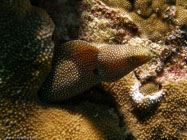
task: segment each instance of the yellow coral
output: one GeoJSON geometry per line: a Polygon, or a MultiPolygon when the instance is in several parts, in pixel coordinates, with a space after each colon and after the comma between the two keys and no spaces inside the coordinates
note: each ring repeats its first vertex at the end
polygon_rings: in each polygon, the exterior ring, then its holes
{"type": "MultiPolygon", "coordinates": [[[[165,35],[170,32],[173,28],[173,26],[179,25],[181,26],[185,25],[185,27],[187,22],[186,19],[186,1],[177,0],[179,1],[173,0],[143,0],[145,1],[140,0],[136,0],[133,2],[131,2],[132,9],[130,10],[126,8],[123,8],[123,11],[120,12],[126,15],[130,15],[130,16],[135,24],[136,23],[139,27],[143,37],[147,36],[146,37],[153,40],[162,40],[165,35]]],[[[111,7],[115,7],[115,8],[121,5],[123,5],[121,0],[115,0],[115,3],[110,1],[105,2],[105,4],[111,7]]]]}
{"type": "Polygon", "coordinates": [[[102,2],[104,2],[106,4],[115,8],[118,8],[127,10],[131,10],[132,6],[130,2],[127,0],[102,0],[102,2]]]}
{"type": "MultiPolygon", "coordinates": [[[[134,104],[134,100],[131,94],[138,94],[137,92],[131,93],[134,87],[137,83],[136,77],[131,73],[117,82],[111,83],[103,83],[104,87],[112,94],[113,94],[118,103],[120,107],[119,108],[124,115],[124,119],[127,123],[131,131],[137,139],[147,139],[151,140],[162,139],[177,139],[182,140],[187,138],[185,133],[187,129],[187,124],[186,126],[187,118],[186,114],[187,104],[187,88],[186,86],[187,82],[185,78],[177,81],[168,80],[163,83],[161,92],[163,96],[159,104],[157,101],[155,105],[152,101],[148,108],[139,108],[142,103],[147,103],[147,100],[139,104],[134,104]]],[[[141,98],[139,95],[136,99],[141,98]]],[[[142,92],[146,90],[144,89],[142,92]]]]}
{"type": "Polygon", "coordinates": [[[124,136],[123,131],[123,129],[118,126],[119,122],[119,119],[116,113],[112,111],[109,111],[112,109],[106,106],[98,105],[87,102],[84,102],[77,105],[66,105],[58,107],[54,107],[40,108],[36,111],[34,112],[33,116],[29,118],[30,119],[24,123],[34,124],[33,129],[37,137],[41,139],[66,139],[79,140],[77,139],[86,140],[92,139],[101,140],[111,139],[118,140],[123,140],[124,136]]]}
{"type": "Polygon", "coordinates": [[[140,15],[140,16],[145,18],[149,17],[152,13],[153,11],[151,7],[152,1],[153,0],[143,0],[145,1],[140,0],[136,0],[134,4],[134,6],[136,13],[140,15]]]}
{"type": "Polygon", "coordinates": [[[176,4],[177,6],[181,6],[185,8],[186,10],[187,6],[187,0],[176,0],[176,4]]]}
{"type": "Polygon", "coordinates": [[[153,10],[157,13],[160,13],[163,6],[168,5],[172,5],[176,3],[175,1],[177,0],[152,0],[152,6],[151,6],[153,10]]]}
{"type": "Polygon", "coordinates": [[[2,128],[0,135],[1,138],[5,136],[12,136],[15,132],[15,137],[18,130],[21,134],[26,128],[22,127],[19,129],[16,128],[19,127],[18,123],[25,120],[27,115],[29,115],[29,108],[27,111],[27,100],[33,98],[36,94],[41,84],[50,70],[53,52],[54,45],[51,39],[54,29],[54,25],[52,21],[49,17],[46,12],[38,8],[31,6],[29,0],[15,0],[9,1],[3,0],[0,6],[1,11],[0,16],[0,50],[0,62],[1,66],[0,71],[0,91],[1,89],[0,98],[0,111],[1,115],[0,120],[0,128],[2,128]],[[22,110],[19,110],[21,105],[22,110]]]}
{"type": "Polygon", "coordinates": [[[144,36],[150,39],[157,40],[161,39],[164,35],[165,33],[169,31],[169,27],[167,23],[162,21],[163,20],[159,19],[157,15],[153,13],[149,18],[145,19],[144,19],[140,17],[135,13],[131,13],[131,16],[136,23],[139,27],[140,31],[142,32],[142,36],[144,36]]]}
{"type": "Polygon", "coordinates": [[[187,13],[187,9],[184,9],[184,7],[178,6],[177,7],[176,19],[173,20],[175,24],[182,26],[183,25],[187,26],[187,15],[186,17],[187,13]]]}
{"type": "Polygon", "coordinates": [[[5,2],[0,6],[3,10],[0,16],[0,28],[1,32],[0,37],[1,46],[0,44],[1,52],[0,51],[1,59],[1,69],[0,73],[1,81],[1,96],[6,96],[10,97],[15,98],[19,97],[19,94],[25,94],[31,96],[30,92],[35,94],[38,89],[46,76],[50,70],[53,52],[54,43],[50,40],[54,29],[54,25],[52,21],[44,11],[30,5],[29,1],[25,0],[23,4],[22,1],[19,1],[14,0],[10,2],[5,2]],[[24,83],[22,82],[24,78],[24,83]],[[27,93],[25,92],[27,89],[27,93]]]}

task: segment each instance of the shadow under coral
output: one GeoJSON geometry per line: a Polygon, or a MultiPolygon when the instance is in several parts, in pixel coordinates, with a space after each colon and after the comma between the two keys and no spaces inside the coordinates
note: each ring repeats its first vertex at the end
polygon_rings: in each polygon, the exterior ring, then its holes
{"type": "MultiPolygon", "coordinates": [[[[103,91],[101,87],[99,87],[99,85],[94,87],[80,95],[74,97],[68,100],[53,104],[51,104],[41,103],[40,105],[44,107],[44,114],[48,115],[48,121],[43,123],[50,123],[49,121],[53,122],[55,126],[58,126],[62,128],[66,126],[65,130],[59,130],[61,131],[65,131],[64,139],[65,138],[79,138],[81,137],[75,135],[79,133],[79,130],[83,132],[81,132],[83,137],[84,134],[85,139],[88,138],[97,139],[97,138],[105,140],[105,139],[112,140],[122,140],[127,139],[129,140],[134,138],[131,134],[125,134],[125,124],[120,116],[120,114],[116,108],[116,103],[113,97],[109,94],[103,91]],[[52,116],[56,117],[56,112],[58,109],[58,115],[64,117],[60,118],[65,120],[58,120],[58,118],[53,118],[52,116]],[[53,121],[59,122],[57,121],[61,121],[61,124],[57,124],[53,121]],[[74,133],[74,131],[78,131],[71,135],[67,133],[74,133]],[[65,114],[70,116],[64,116],[63,116],[65,114]],[[84,132],[84,129],[86,129],[86,132],[84,132]],[[68,131],[72,131],[73,132],[68,132],[68,131]]],[[[62,132],[61,137],[63,137],[63,133],[62,132]]]]}

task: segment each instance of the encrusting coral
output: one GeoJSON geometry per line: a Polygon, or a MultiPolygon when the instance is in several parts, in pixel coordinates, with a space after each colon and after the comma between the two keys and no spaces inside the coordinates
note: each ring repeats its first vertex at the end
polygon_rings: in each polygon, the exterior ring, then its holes
{"type": "Polygon", "coordinates": [[[162,85],[162,91],[155,82],[142,87],[138,85],[138,81],[133,73],[131,73],[117,82],[111,83],[104,83],[104,88],[108,90],[116,99],[120,109],[124,116],[124,119],[128,126],[130,130],[137,139],[147,139],[151,140],[164,139],[173,139],[182,140],[187,138],[186,134],[187,126],[186,121],[187,123],[187,103],[186,105],[187,99],[187,90],[186,86],[187,82],[185,78],[177,81],[169,80],[165,81],[162,85]],[[154,88],[154,90],[152,89],[149,88],[154,88]]]}
{"type": "Polygon", "coordinates": [[[13,98],[20,98],[19,94],[23,92],[27,91],[27,94],[22,96],[31,96],[29,92],[36,93],[41,84],[46,76],[50,71],[53,52],[54,45],[51,39],[54,28],[54,25],[52,21],[48,16],[46,12],[30,5],[30,2],[26,0],[23,2],[20,0],[6,1],[2,0],[0,8],[1,8],[0,17],[0,38],[1,46],[0,58],[1,68],[0,75],[1,81],[0,85],[1,89],[1,96],[5,96],[13,98]]]}
{"type": "Polygon", "coordinates": [[[95,0],[84,0],[81,5],[79,9],[80,13],[80,26],[79,24],[80,31],[78,35],[78,36],[81,40],[85,40],[89,42],[112,44],[124,44],[130,39],[135,36],[139,36],[138,27],[130,20],[128,15],[121,14],[119,9],[115,9],[108,7],[103,3],[101,1],[95,0]]]}
{"type": "Polygon", "coordinates": [[[11,136],[15,135],[19,132],[25,134],[21,131],[28,128],[21,127],[20,129],[16,129],[18,122],[26,120],[26,116],[29,115],[28,109],[26,108],[27,104],[32,104],[27,100],[34,98],[39,88],[47,75],[50,71],[54,45],[51,39],[54,28],[54,24],[45,11],[30,5],[32,4],[27,0],[14,0],[10,1],[2,0],[0,7],[0,50],[0,62],[1,66],[0,71],[0,110],[1,114],[0,119],[0,128],[1,130],[0,137],[11,136]]]}
{"type": "Polygon", "coordinates": [[[186,23],[187,18],[186,16],[187,12],[186,7],[186,1],[176,0],[147,0],[141,1],[143,0],[137,0],[130,2],[126,0],[123,1],[119,0],[108,0],[110,1],[104,0],[100,0],[108,6],[114,8],[118,8],[122,9],[123,12],[131,17],[134,22],[139,28],[139,29],[142,33],[142,37],[146,37],[153,40],[159,40],[164,38],[162,37],[166,35],[172,30],[173,30],[176,25],[185,26],[186,26],[187,21],[186,23]]]}
{"type": "Polygon", "coordinates": [[[33,123],[32,131],[36,134],[34,135],[38,137],[42,140],[43,139],[63,139],[84,140],[94,139],[99,140],[104,140],[108,139],[115,140],[124,140],[125,136],[124,132],[125,130],[121,127],[119,127],[119,118],[116,112],[110,107],[104,105],[92,103],[85,101],[84,101],[77,104],[77,103],[73,105],[69,104],[64,105],[56,107],[38,108],[34,113],[28,120],[27,123],[33,123]]]}
{"type": "Polygon", "coordinates": [[[133,9],[132,8],[131,2],[127,0],[102,0],[103,2],[112,7],[117,8],[129,10],[133,9]]]}

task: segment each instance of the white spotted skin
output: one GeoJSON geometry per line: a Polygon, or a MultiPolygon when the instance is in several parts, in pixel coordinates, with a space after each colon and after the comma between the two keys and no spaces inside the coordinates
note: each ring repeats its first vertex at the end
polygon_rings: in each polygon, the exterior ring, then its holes
{"type": "Polygon", "coordinates": [[[68,99],[79,94],[80,93],[88,89],[98,83],[102,81],[112,81],[120,79],[123,76],[127,74],[138,66],[146,62],[151,59],[151,54],[147,48],[130,46],[124,45],[108,45],[100,47],[96,46],[84,41],[78,40],[76,41],[72,41],[68,42],[56,49],[54,60],[53,68],[52,68],[51,72],[43,85],[39,93],[39,97],[42,101],[49,102],[57,102],[68,99]]]}
{"type": "Polygon", "coordinates": [[[98,49],[90,44],[83,41],[72,41],[66,43],[58,48],[57,49],[55,53],[53,68],[52,68],[51,72],[39,92],[39,96],[43,101],[48,102],[56,102],[71,98],[79,93],[83,92],[86,89],[88,89],[94,85],[94,84],[99,82],[100,80],[98,76],[93,73],[94,69],[96,69],[96,63],[98,51],[98,49]]]}
{"type": "Polygon", "coordinates": [[[100,50],[98,56],[98,62],[99,72],[102,77],[102,80],[107,82],[119,80],[121,78],[125,75],[126,75],[139,66],[147,62],[152,58],[152,54],[147,48],[142,46],[118,45],[106,45],[108,46],[103,46],[100,50]]]}

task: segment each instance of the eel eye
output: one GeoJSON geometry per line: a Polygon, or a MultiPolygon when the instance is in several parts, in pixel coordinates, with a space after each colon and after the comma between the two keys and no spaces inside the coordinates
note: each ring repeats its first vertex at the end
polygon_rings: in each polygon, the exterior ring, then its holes
{"type": "Polygon", "coordinates": [[[138,61],[137,58],[133,57],[131,57],[129,58],[130,62],[137,62],[138,61]]]}

